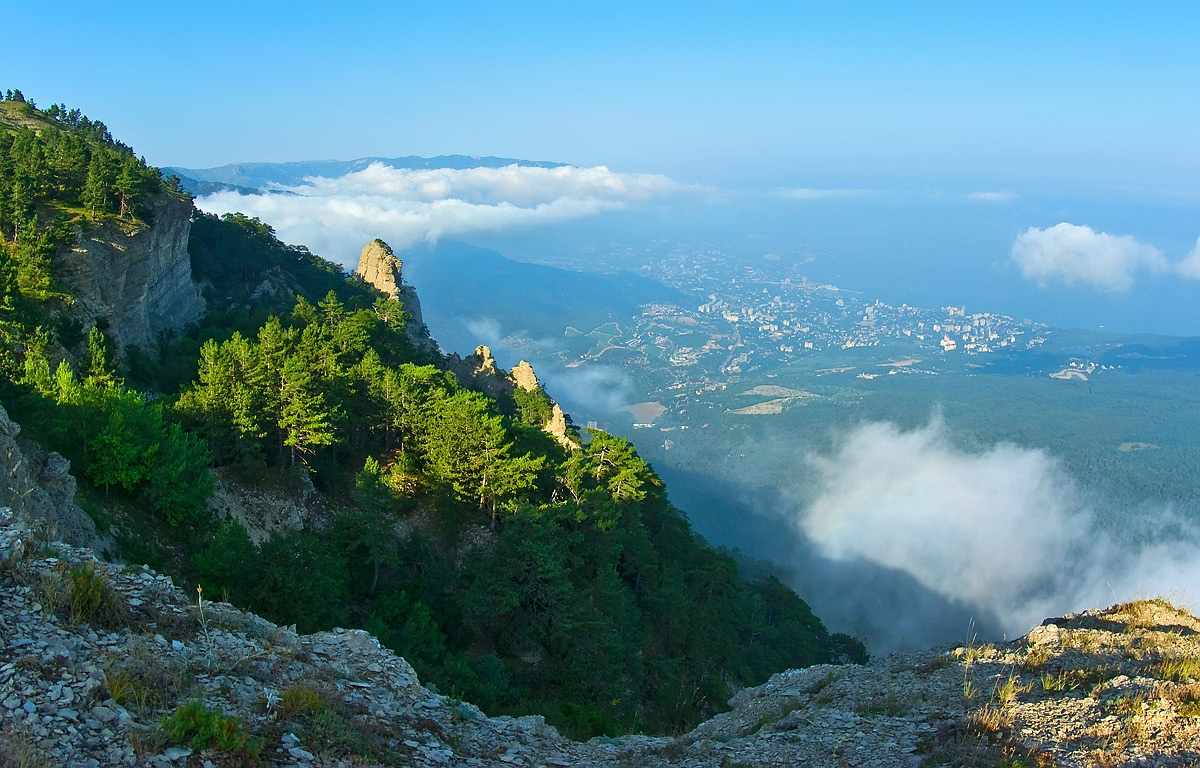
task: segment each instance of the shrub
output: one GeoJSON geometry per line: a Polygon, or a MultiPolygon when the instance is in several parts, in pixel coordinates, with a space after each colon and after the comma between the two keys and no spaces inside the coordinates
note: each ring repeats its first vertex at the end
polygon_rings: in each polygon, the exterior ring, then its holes
{"type": "Polygon", "coordinates": [[[284,720],[296,717],[311,717],[328,706],[327,694],[323,691],[310,685],[302,683],[296,683],[281,692],[278,708],[279,717],[284,720]]]}
{"type": "Polygon", "coordinates": [[[67,603],[69,620],[73,623],[93,623],[110,627],[118,621],[120,614],[120,599],[109,585],[105,573],[92,562],[85,565],[73,567],[66,571],[67,603]]]}
{"type": "Polygon", "coordinates": [[[199,750],[213,747],[228,753],[252,758],[257,757],[261,749],[261,744],[244,730],[238,718],[209,710],[200,701],[193,701],[179,707],[163,721],[163,729],[174,743],[187,743],[194,749],[199,750]]]}

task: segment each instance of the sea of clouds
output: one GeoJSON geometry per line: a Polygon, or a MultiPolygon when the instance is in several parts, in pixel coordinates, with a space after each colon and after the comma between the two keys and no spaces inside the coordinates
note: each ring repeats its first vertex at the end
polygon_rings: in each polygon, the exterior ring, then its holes
{"type": "MultiPolygon", "coordinates": [[[[1200,593],[1200,528],[1165,507],[1138,510],[1139,537],[1102,524],[1087,493],[1071,478],[1055,458],[1043,451],[1002,442],[970,451],[956,444],[946,423],[936,414],[925,426],[907,430],[888,422],[864,423],[840,435],[830,451],[804,455],[799,472],[813,485],[787,512],[797,533],[829,564],[866,564],[881,573],[902,574],[914,587],[872,607],[879,613],[865,622],[853,600],[816,599],[818,614],[835,626],[859,627],[876,650],[965,639],[965,622],[956,637],[945,637],[945,608],[951,605],[1011,638],[1023,634],[1046,618],[1135,598],[1163,595],[1186,604],[1200,593]]],[[[804,579],[847,597],[864,588],[864,584],[837,584],[809,572],[804,579]]],[[[821,569],[819,561],[795,566],[821,569]]],[[[854,578],[851,568],[837,578],[854,578]]]]}
{"type": "Polygon", "coordinates": [[[335,178],[311,177],[299,186],[279,187],[253,196],[225,190],[196,199],[196,205],[205,212],[221,214],[237,211],[256,216],[271,224],[285,242],[306,244],[316,253],[347,266],[353,266],[363,244],[380,237],[399,250],[421,243],[480,232],[529,227],[619,210],[634,202],[678,192],[682,186],[663,175],[614,172],[603,166],[584,168],[568,166],[547,168],[513,165],[497,168],[407,170],[374,163],[363,170],[335,178]]]}

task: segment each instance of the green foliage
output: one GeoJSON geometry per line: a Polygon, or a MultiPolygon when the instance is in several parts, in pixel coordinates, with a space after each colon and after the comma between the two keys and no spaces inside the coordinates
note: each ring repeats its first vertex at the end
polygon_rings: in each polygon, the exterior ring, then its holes
{"type": "Polygon", "coordinates": [[[41,439],[70,459],[74,467],[95,484],[107,490],[118,487],[174,525],[185,522],[196,523],[204,519],[205,504],[212,491],[212,480],[208,467],[211,457],[203,440],[183,430],[180,425],[170,420],[173,414],[160,403],[148,403],[145,397],[115,381],[93,357],[93,374],[79,381],[70,365],[63,360],[51,375],[47,361],[36,345],[26,349],[25,371],[16,398],[8,403],[13,416],[23,423],[36,425],[41,439]]]}
{"type": "Polygon", "coordinates": [[[541,427],[552,419],[552,401],[540,387],[530,390],[517,386],[513,393],[513,398],[517,407],[518,414],[523,422],[531,426],[541,427]]]}
{"type": "Polygon", "coordinates": [[[261,743],[246,732],[238,718],[209,710],[200,701],[192,701],[179,707],[170,715],[163,720],[162,727],[171,741],[178,744],[186,743],[194,750],[214,748],[233,755],[248,758],[257,758],[261,750],[261,743]]]}
{"type": "Polygon", "coordinates": [[[97,570],[94,563],[73,567],[66,572],[69,618],[72,623],[97,623],[101,625],[109,625],[118,615],[118,598],[109,585],[103,573],[97,570]]]}
{"type": "MultiPolygon", "coordinates": [[[[721,708],[735,686],[756,683],[780,669],[862,656],[861,645],[827,633],[805,604],[776,581],[743,582],[732,560],[708,547],[667,500],[661,482],[627,440],[591,429],[577,450],[566,450],[540,432],[552,408],[544,391],[519,391],[503,405],[461,386],[435,355],[416,353],[407,338],[407,311],[303,248],[284,245],[264,222],[240,214],[195,216],[190,247],[196,279],[207,286],[210,311],[203,326],[143,350],[127,351],[120,378],[105,335],[53,320],[52,254],[69,234],[65,224],[117,219],[135,227],[163,183],[99,124],[59,104],[40,114],[48,130],[0,129],[0,331],[11,352],[3,361],[6,407],[40,439],[65,455],[90,483],[166,526],[179,526],[180,568],[208,591],[303,631],[362,625],[407,658],[424,678],[495,713],[541,713],[579,738],[632,729],[679,732],[721,708]],[[211,528],[203,508],[212,488],[210,462],[257,481],[268,467],[283,484],[309,474],[334,503],[318,528],[277,532],[255,543],[237,521],[211,528]],[[85,349],[79,370],[55,358],[53,339],[85,349]]],[[[381,760],[369,734],[357,730],[341,702],[298,689],[286,694],[287,715],[308,743],[324,744],[338,754],[381,760]]],[[[194,703],[180,708],[164,723],[174,740],[250,756],[257,748],[236,722],[194,703]]],[[[111,685],[136,699],[140,677],[117,670],[111,685]]],[[[151,558],[154,546],[144,524],[127,537],[151,558]]],[[[80,606],[94,603],[95,580],[80,575],[80,606]]]]}
{"type": "Polygon", "coordinates": [[[244,529],[234,521],[223,525],[209,544],[196,555],[194,564],[202,586],[213,594],[228,595],[230,599],[276,621],[296,624],[301,632],[310,632],[344,623],[349,574],[345,558],[321,537],[302,531],[275,533],[257,547],[251,543],[244,529]]]}

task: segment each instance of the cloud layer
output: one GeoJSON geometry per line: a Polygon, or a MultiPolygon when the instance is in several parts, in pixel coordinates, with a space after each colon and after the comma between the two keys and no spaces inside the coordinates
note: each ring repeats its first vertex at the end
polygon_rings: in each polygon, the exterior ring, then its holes
{"type": "Polygon", "coordinates": [[[833,198],[855,197],[874,194],[875,190],[854,188],[816,188],[796,187],[777,190],[778,196],[785,199],[800,200],[811,200],[833,198]]]}
{"type": "Polygon", "coordinates": [[[1160,273],[1170,269],[1170,264],[1157,248],[1141,243],[1127,235],[1117,236],[1064,222],[1045,229],[1031,227],[1017,237],[1010,255],[1024,277],[1045,286],[1053,282],[1060,282],[1069,286],[1080,284],[1111,292],[1126,291],[1133,285],[1135,274],[1141,271],[1160,273]]]}
{"type": "Polygon", "coordinates": [[[1198,238],[1196,244],[1189,253],[1177,266],[1177,270],[1181,276],[1187,279],[1200,280],[1200,238],[1198,238]]]}
{"type": "Polygon", "coordinates": [[[1008,202],[1017,199],[1018,195],[1011,191],[978,191],[967,194],[967,198],[974,201],[995,202],[1008,202]]]}
{"type": "Polygon", "coordinates": [[[211,214],[238,211],[259,217],[271,224],[285,241],[305,243],[324,256],[352,267],[363,243],[380,236],[398,249],[422,242],[433,242],[443,237],[529,226],[593,215],[682,189],[674,181],[662,175],[614,173],[604,166],[543,168],[512,165],[500,168],[406,170],[375,163],[360,171],[336,178],[311,177],[302,186],[277,188],[276,193],[248,195],[225,191],[197,199],[196,206],[211,214]]]}
{"type": "MultiPolygon", "coordinates": [[[[1012,638],[1050,616],[1145,595],[1200,595],[1200,564],[1194,558],[1200,531],[1162,510],[1158,520],[1173,533],[1149,544],[1133,545],[1100,526],[1078,488],[1053,458],[1043,452],[1002,443],[974,453],[954,446],[940,418],[924,427],[906,432],[892,423],[866,423],[846,434],[829,454],[809,458],[817,479],[817,495],[793,520],[822,555],[839,562],[863,562],[903,574],[950,604],[971,606],[979,617],[990,617],[1012,638]]],[[[913,605],[882,606],[894,614],[877,618],[884,623],[914,624],[913,605]]]]}

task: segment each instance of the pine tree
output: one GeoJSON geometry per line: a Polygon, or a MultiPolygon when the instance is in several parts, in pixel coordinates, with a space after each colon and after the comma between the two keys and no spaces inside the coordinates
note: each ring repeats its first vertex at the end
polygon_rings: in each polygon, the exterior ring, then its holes
{"type": "Polygon", "coordinates": [[[140,200],[142,183],[137,171],[136,162],[130,158],[123,162],[117,177],[115,185],[119,200],[118,214],[123,217],[134,218],[137,204],[140,200]]]}
{"type": "Polygon", "coordinates": [[[278,424],[283,436],[283,445],[290,448],[290,465],[295,466],[297,454],[310,454],[316,445],[330,445],[335,437],[330,425],[332,411],[326,407],[324,397],[315,387],[311,374],[298,356],[291,356],[285,361],[282,373],[281,392],[282,406],[278,424]]]}
{"type": "Polygon", "coordinates": [[[108,187],[105,168],[100,153],[94,152],[87,167],[87,173],[81,194],[81,202],[88,211],[88,216],[94,220],[101,213],[106,212],[108,205],[108,187]]]}
{"type": "Polygon", "coordinates": [[[113,369],[111,365],[107,339],[98,327],[94,326],[89,330],[87,341],[86,375],[85,381],[89,386],[100,387],[109,387],[114,385],[116,381],[113,369]]]}

